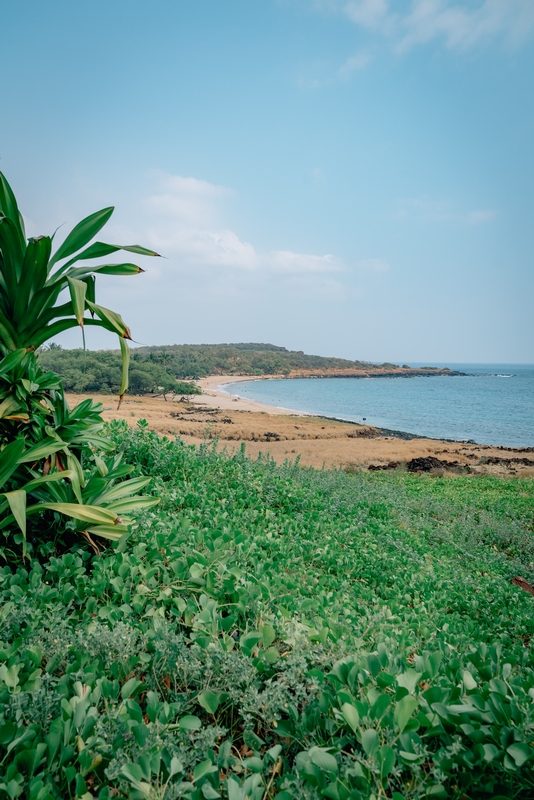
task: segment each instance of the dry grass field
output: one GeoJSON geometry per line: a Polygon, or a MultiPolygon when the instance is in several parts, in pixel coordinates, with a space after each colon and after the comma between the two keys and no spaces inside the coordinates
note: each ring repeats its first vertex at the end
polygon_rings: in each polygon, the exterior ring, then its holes
{"type": "MultiPolygon", "coordinates": [[[[159,397],[139,397],[127,395],[119,411],[116,396],[99,395],[95,398],[103,403],[105,419],[125,419],[132,427],[141,419],[146,419],[151,429],[162,435],[178,436],[190,444],[217,439],[220,448],[232,452],[245,443],[247,453],[255,458],[260,453],[270,453],[278,463],[299,457],[302,465],[320,468],[342,468],[349,471],[373,468],[403,468],[411,459],[432,457],[448,464],[436,470],[454,473],[492,474],[526,476],[534,474],[534,454],[518,450],[428,439],[405,439],[382,435],[379,430],[368,426],[283,411],[226,395],[214,389],[213,381],[206,386],[204,395],[171,402],[159,397]]],[[[68,398],[71,405],[84,399],[85,395],[72,395],[68,398]]]]}

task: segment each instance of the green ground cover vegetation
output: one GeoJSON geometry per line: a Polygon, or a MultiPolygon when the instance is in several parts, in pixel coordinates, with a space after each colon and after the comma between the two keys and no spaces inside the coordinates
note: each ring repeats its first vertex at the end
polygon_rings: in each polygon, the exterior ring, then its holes
{"type": "Polygon", "coordinates": [[[534,796],[534,676],[531,641],[534,634],[533,597],[509,582],[517,574],[533,582],[533,480],[328,472],[247,459],[243,451],[231,457],[206,444],[199,449],[156,437],[142,421],[134,432],[118,421],[107,429],[124,461],[134,465],[132,476],[150,474],[161,505],[136,512],[137,529],[98,556],[78,545],[49,557],[4,566],[0,572],[0,796],[32,799],[110,797],[254,800],[305,798],[525,798],[534,796]]]}

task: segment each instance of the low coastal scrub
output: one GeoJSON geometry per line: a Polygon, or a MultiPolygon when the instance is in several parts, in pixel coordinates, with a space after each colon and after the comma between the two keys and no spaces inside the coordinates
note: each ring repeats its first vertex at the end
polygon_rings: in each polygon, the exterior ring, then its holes
{"type": "Polygon", "coordinates": [[[533,596],[510,582],[517,577],[533,583],[533,481],[467,477],[441,478],[394,472],[352,474],[301,469],[296,463],[277,467],[270,459],[249,460],[242,451],[230,458],[210,444],[198,449],[157,437],[142,421],[135,431],[116,421],[108,430],[124,460],[135,466],[134,474],[151,474],[161,505],[137,513],[137,529],[97,557],[83,547],[0,570],[1,619],[0,640],[0,796],[48,800],[55,798],[213,799],[370,798],[524,798],[534,796],[534,673],[530,638],[534,635],[533,596]]]}

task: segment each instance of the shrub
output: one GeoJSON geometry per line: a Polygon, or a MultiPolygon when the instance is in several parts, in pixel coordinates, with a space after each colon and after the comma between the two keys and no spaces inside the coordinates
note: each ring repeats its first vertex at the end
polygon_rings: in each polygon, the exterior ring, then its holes
{"type": "Polygon", "coordinates": [[[132,494],[147,485],[150,480],[138,478],[118,483],[131,470],[117,457],[106,458],[114,446],[101,432],[103,425],[98,406],[87,400],[71,411],[66,404],[61,383],[57,376],[42,369],[35,355],[35,350],[54,335],[73,326],[96,325],[117,333],[120,339],[123,364],[123,374],[120,389],[121,398],[127,388],[129,352],[125,340],[131,337],[129,329],[117,313],[95,304],[95,274],[127,275],[140,273],[141,269],[132,263],[74,266],[79,262],[103,257],[122,249],[144,255],[158,255],[138,246],[117,246],[96,242],[86,247],[110,217],[113,208],[104,209],[86,218],[75,227],[56,251],[52,254],[52,237],[25,238],[24,224],[12,191],[4,176],[0,173],[0,490],[0,527],[8,543],[1,551],[5,558],[16,557],[17,546],[21,545],[23,558],[29,552],[28,531],[46,547],[53,546],[62,532],[75,531],[83,534],[95,546],[91,535],[115,540],[125,533],[131,520],[121,514],[157,502],[152,498],[132,498],[132,494]],[[63,289],[68,290],[70,298],[66,303],[57,303],[63,289]],[[85,320],[86,309],[93,315],[85,320]]]}

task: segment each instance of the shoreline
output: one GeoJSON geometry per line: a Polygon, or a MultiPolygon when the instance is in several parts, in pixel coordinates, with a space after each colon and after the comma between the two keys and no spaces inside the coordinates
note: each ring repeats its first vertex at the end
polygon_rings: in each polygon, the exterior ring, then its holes
{"type": "MultiPolygon", "coordinates": [[[[421,463],[423,470],[450,474],[491,475],[523,477],[534,477],[534,457],[525,454],[525,450],[411,437],[399,432],[381,430],[368,425],[336,420],[303,413],[289,413],[282,409],[236,398],[217,389],[219,377],[205,383],[206,394],[181,398],[171,401],[159,396],[125,396],[121,408],[117,410],[117,396],[98,395],[93,398],[104,405],[102,416],[107,421],[118,419],[135,428],[140,420],[146,420],[150,429],[159,435],[179,439],[187,446],[213,445],[231,455],[244,447],[247,455],[253,459],[269,455],[278,463],[299,461],[301,466],[322,469],[341,469],[347,472],[390,469],[417,469],[421,463]]],[[[69,395],[68,401],[71,407],[92,395],[69,395]]]]}
{"type": "MultiPolygon", "coordinates": [[[[360,426],[363,424],[353,420],[320,414],[312,412],[306,412],[279,406],[275,406],[258,401],[249,400],[225,391],[222,387],[233,385],[233,382],[219,385],[216,390],[230,397],[257,405],[258,409],[269,408],[272,412],[302,416],[314,417],[320,419],[352,425],[360,426]]],[[[431,437],[426,436],[405,431],[396,430],[374,426],[366,426],[374,429],[382,435],[405,440],[420,439],[432,440],[431,437]]],[[[260,381],[266,378],[255,376],[252,378],[242,378],[234,382],[248,382],[252,380],[260,381]]],[[[476,444],[475,442],[464,440],[442,439],[440,441],[452,443],[451,442],[476,444]]],[[[272,380],[281,378],[273,376],[272,380]]]]}
{"type": "MultiPolygon", "coordinates": [[[[243,382],[263,380],[263,376],[212,375],[197,381],[204,394],[166,400],[163,396],[136,396],[127,394],[119,411],[116,396],[96,395],[94,399],[104,404],[104,420],[121,419],[134,428],[141,419],[147,420],[150,429],[163,436],[176,437],[187,445],[196,447],[210,443],[232,455],[244,447],[248,456],[254,459],[267,454],[280,464],[297,460],[304,467],[339,469],[349,472],[365,470],[403,469],[428,471],[440,474],[489,475],[504,477],[533,478],[534,472],[534,448],[479,444],[463,440],[434,439],[407,432],[375,427],[368,424],[279,407],[233,395],[231,389],[243,382]]],[[[92,395],[70,395],[69,404],[75,404],[92,395]]]]}
{"type": "Polygon", "coordinates": [[[451,444],[471,444],[483,447],[501,447],[506,450],[518,450],[522,452],[532,452],[527,448],[510,448],[499,445],[481,445],[473,440],[444,438],[436,438],[420,434],[370,425],[353,420],[324,415],[313,412],[308,412],[272,405],[259,401],[250,400],[223,390],[222,386],[231,386],[235,383],[268,380],[277,380],[284,379],[288,376],[237,376],[231,381],[217,385],[214,390],[213,383],[222,378],[228,376],[219,376],[214,382],[215,376],[211,376],[198,380],[198,384],[204,389],[201,383],[206,382],[206,387],[224,396],[231,397],[233,402],[246,403],[246,410],[253,410],[247,406],[253,406],[258,410],[273,414],[287,414],[312,417],[346,424],[366,427],[375,430],[380,435],[408,441],[416,439],[431,441],[438,441],[451,444]]]}

